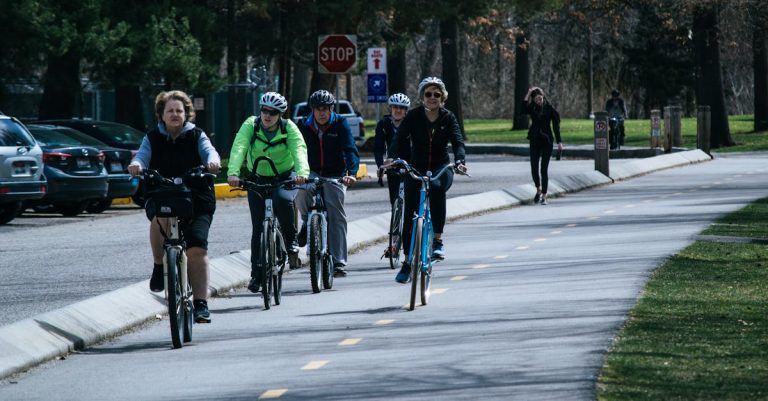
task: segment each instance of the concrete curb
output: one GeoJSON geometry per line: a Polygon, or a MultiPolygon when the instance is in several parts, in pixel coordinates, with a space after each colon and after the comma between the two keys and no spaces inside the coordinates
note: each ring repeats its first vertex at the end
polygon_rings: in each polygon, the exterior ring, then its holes
{"type": "MultiPolygon", "coordinates": [[[[73,351],[82,349],[119,334],[131,328],[165,314],[166,308],[163,295],[149,292],[147,280],[20,321],[0,328],[0,378],[4,378],[73,351]]],[[[554,196],[612,183],[616,179],[624,179],[658,170],[711,160],[710,156],[699,150],[658,156],[630,163],[630,167],[624,167],[611,172],[613,177],[607,177],[595,170],[550,180],[550,195],[554,196]]],[[[448,199],[448,219],[453,220],[472,215],[515,206],[530,202],[535,194],[535,188],[530,183],[510,188],[448,199]]],[[[210,261],[210,283],[212,296],[245,284],[250,276],[250,250],[245,250],[210,261]]],[[[348,247],[351,253],[387,237],[389,212],[348,223],[348,247]]]]}

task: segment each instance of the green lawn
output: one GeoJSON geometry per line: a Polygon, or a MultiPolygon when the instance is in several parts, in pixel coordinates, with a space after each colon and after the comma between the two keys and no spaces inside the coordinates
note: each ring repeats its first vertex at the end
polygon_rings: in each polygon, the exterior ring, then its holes
{"type": "MultiPolygon", "coordinates": [[[[598,400],[768,400],[768,247],[764,245],[697,241],[677,255],[673,256],[652,275],[639,300],[606,356],[598,385],[598,400]]],[[[768,239],[768,199],[764,199],[723,218],[704,232],[705,234],[739,236],[768,239]]]]}

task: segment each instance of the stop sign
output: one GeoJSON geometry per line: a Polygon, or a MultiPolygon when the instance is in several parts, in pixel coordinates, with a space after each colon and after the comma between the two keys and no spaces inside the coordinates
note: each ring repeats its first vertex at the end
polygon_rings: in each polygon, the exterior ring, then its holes
{"type": "Polygon", "coordinates": [[[322,35],[318,37],[318,70],[320,73],[333,74],[343,74],[349,72],[355,64],[357,59],[356,35],[322,35]]]}

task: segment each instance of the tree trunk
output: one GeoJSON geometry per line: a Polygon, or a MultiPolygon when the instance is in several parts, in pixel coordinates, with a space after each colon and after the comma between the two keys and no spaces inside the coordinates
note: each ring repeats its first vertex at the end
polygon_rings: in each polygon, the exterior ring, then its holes
{"type": "Polygon", "coordinates": [[[405,53],[406,43],[400,42],[397,43],[393,43],[388,46],[387,62],[388,80],[389,94],[400,93],[406,93],[407,89],[406,82],[406,57],[405,53]]]}
{"type": "Polygon", "coordinates": [[[693,36],[696,64],[696,96],[698,105],[709,105],[711,109],[711,136],[710,140],[711,148],[716,148],[735,145],[730,134],[722,80],[719,49],[719,38],[718,19],[716,6],[703,5],[696,8],[693,17],[693,36]]]}
{"type": "Polygon", "coordinates": [[[516,37],[515,57],[515,74],[514,97],[514,113],[512,130],[521,130],[528,129],[529,125],[529,119],[528,115],[524,114],[522,108],[522,103],[530,85],[530,64],[528,48],[529,43],[526,31],[524,31],[516,37]]]}
{"type": "Polygon", "coordinates": [[[755,28],[753,35],[753,62],[754,84],[754,128],[755,132],[768,130],[768,41],[766,35],[766,30],[759,28],[755,28]]]}
{"type": "Polygon", "coordinates": [[[44,89],[38,113],[38,119],[69,119],[75,115],[81,94],[80,79],[80,54],[72,49],[60,56],[49,56],[44,81],[44,89]]]}
{"type": "MultiPolygon", "coordinates": [[[[146,132],[147,128],[144,118],[141,97],[141,92],[138,85],[126,84],[120,84],[115,86],[115,121],[121,123],[131,126],[141,131],[146,132]]],[[[153,121],[157,119],[153,111],[153,121]]],[[[114,81],[119,83],[119,80],[114,81]]]]}
{"type": "Polygon", "coordinates": [[[304,64],[299,62],[294,62],[293,83],[290,89],[290,99],[291,105],[303,101],[307,101],[309,94],[308,90],[309,88],[309,76],[311,72],[310,68],[304,64]]]}
{"type": "Polygon", "coordinates": [[[594,111],[593,107],[594,103],[593,99],[594,97],[594,52],[592,34],[592,28],[591,24],[588,28],[588,41],[587,45],[588,53],[588,77],[587,100],[587,118],[592,118],[594,115],[594,111]]]}
{"type": "Polygon", "coordinates": [[[442,58],[442,78],[447,88],[449,95],[445,107],[454,113],[458,121],[462,131],[462,135],[464,135],[464,130],[463,117],[461,103],[461,91],[458,36],[458,21],[451,18],[442,21],[440,25],[441,46],[442,58]]]}

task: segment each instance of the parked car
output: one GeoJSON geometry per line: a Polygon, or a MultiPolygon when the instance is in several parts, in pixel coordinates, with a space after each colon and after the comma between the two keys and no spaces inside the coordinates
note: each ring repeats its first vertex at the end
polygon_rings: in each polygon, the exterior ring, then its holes
{"type": "Polygon", "coordinates": [[[35,121],[34,124],[52,124],[70,127],[89,135],[110,146],[123,149],[137,150],[140,146],[145,135],[143,132],[127,125],[111,122],[91,120],[66,119],[60,120],[51,120],[35,121]]]}
{"type": "Polygon", "coordinates": [[[0,224],[6,224],[15,218],[21,210],[23,201],[42,198],[46,194],[47,185],[43,170],[43,151],[33,137],[19,120],[0,113],[0,224]]]}
{"type": "Polygon", "coordinates": [[[24,208],[32,208],[38,211],[44,211],[55,210],[65,216],[74,216],[80,214],[95,201],[101,201],[106,198],[108,189],[108,175],[104,165],[105,155],[98,148],[73,144],[74,140],[70,137],[54,130],[42,129],[35,130],[33,134],[43,151],[44,173],[48,183],[47,193],[40,199],[24,201],[24,208]]]}
{"type": "MultiPolygon", "coordinates": [[[[348,123],[356,144],[358,148],[362,147],[365,141],[365,133],[364,120],[360,113],[355,111],[351,103],[346,100],[340,100],[337,102],[338,108],[337,113],[345,117],[348,123]]],[[[307,102],[301,102],[294,105],[292,109],[292,115],[291,119],[297,124],[302,120],[310,115],[311,109],[307,104],[307,102]]]]}
{"type": "MultiPolygon", "coordinates": [[[[104,165],[108,175],[108,191],[105,199],[97,200],[88,205],[86,211],[90,213],[101,213],[110,206],[114,198],[129,197],[135,193],[138,185],[137,180],[132,180],[127,168],[132,158],[132,150],[116,148],[104,143],[75,129],[64,126],[51,124],[28,124],[27,127],[34,136],[64,135],[71,140],[65,143],[75,146],[81,146],[97,148],[104,154],[104,165]],[[49,134],[42,131],[54,131],[49,134]]],[[[59,137],[58,141],[63,144],[66,139],[59,137]]]]}

